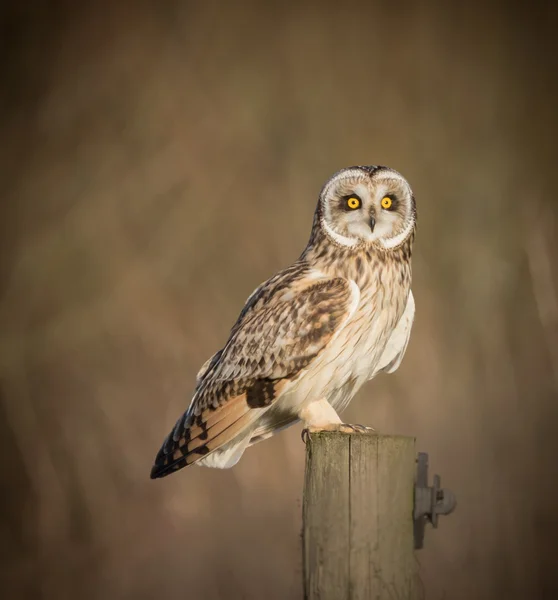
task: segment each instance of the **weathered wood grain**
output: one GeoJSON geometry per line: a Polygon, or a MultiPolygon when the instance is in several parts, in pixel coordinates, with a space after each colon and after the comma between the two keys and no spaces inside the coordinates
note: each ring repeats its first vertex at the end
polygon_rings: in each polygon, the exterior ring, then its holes
{"type": "Polygon", "coordinates": [[[366,434],[323,433],[310,434],[307,451],[303,512],[304,579],[305,598],[309,600],[404,600],[417,598],[418,570],[413,547],[413,493],[415,466],[415,439],[409,437],[366,434]]]}

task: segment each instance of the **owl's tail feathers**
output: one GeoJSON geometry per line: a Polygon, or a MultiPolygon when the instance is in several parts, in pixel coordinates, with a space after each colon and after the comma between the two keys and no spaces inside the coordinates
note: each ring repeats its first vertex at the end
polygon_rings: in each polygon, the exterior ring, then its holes
{"type": "MultiPolygon", "coordinates": [[[[151,479],[164,477],[202,459],[237,438],[250,431],[249,427],[257,418],[261,411],[250,407],[245,400],[247,395],[243,394],[229,400],[220,407],[205,409],[200,415],[196,416],[185,413],[177,423],[174,429],[167,437],[156,457],[151,473],[151,479]]],[[[219,466],[217,461],[203,461],[208,466],[219,466]]],[[[224,466],[233,466],[226,463],[224,466]]]]}

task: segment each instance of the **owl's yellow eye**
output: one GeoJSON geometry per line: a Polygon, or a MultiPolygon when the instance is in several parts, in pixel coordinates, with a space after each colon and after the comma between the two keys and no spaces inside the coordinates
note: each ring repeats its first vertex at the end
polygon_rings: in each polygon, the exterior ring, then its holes
{"type": "Polygon", "coordinates": [[[381,207],[387,210],[391,208],[393,203],[391,198],[387,196],[381,200],[381,207]]]}
{"type": "Polygon", "coordinates": [[[349,209],[354,210],[359,208],[361,204],[361,202],[359,198],[352,196],[354,197],[349,197],[346,202],[349,209]]]}

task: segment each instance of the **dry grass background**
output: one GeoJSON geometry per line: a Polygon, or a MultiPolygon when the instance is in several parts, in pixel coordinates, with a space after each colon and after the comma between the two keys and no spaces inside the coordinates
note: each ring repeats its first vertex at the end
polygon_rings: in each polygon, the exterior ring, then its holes
{"type": "Polygon", "coordinates": [[[152,459],[168,429],[188,402],[198,367],[224,340],[246,297],[258,283],[297,257],[306,242],[319,187],[331,173],[345,165],[379,163],[396,167],[411,180],[419,205],[419,230],[413,264],[417,319],[407,356],[396,376],[381,377],[364,389],[345,415],[385,431],[416,435],[418,449],[430,452],[432,467],[458,495],[459,510],[428,535],[419,557],[427,599],[540,599],[557,597],[558,469],[558,317],[556,159],[556,8],[534,3],[527,6],[438,2],[286,3],[138,2],[13,3],[2,8],[1,168],[0,407],[0,586],[6,599],[125,598],[283,599],[301,598],[300,507],[304,453],[297,426],[250,451],[231,472],[192,469],[156,483],[148,478],[152,459]]]}

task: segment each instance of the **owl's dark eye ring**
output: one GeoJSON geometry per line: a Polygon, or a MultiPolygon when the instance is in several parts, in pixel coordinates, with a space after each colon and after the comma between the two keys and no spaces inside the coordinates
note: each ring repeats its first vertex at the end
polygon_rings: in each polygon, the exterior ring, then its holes
{"type": "Polygon", "coordinates": [[[396,205],[396,197],[391,194],[386,194],[382,199],[380,205],[381,203],[381,207],[385,210],[389,210],[391,211],[395,209],[396,205]]]}
{"type": "Polygon", "coordinates": [[[360,198],[354,195],[352,195],[345,198],[345,206],[347,210],[356,210],[360,208],[362,204],[360,198]]]}

